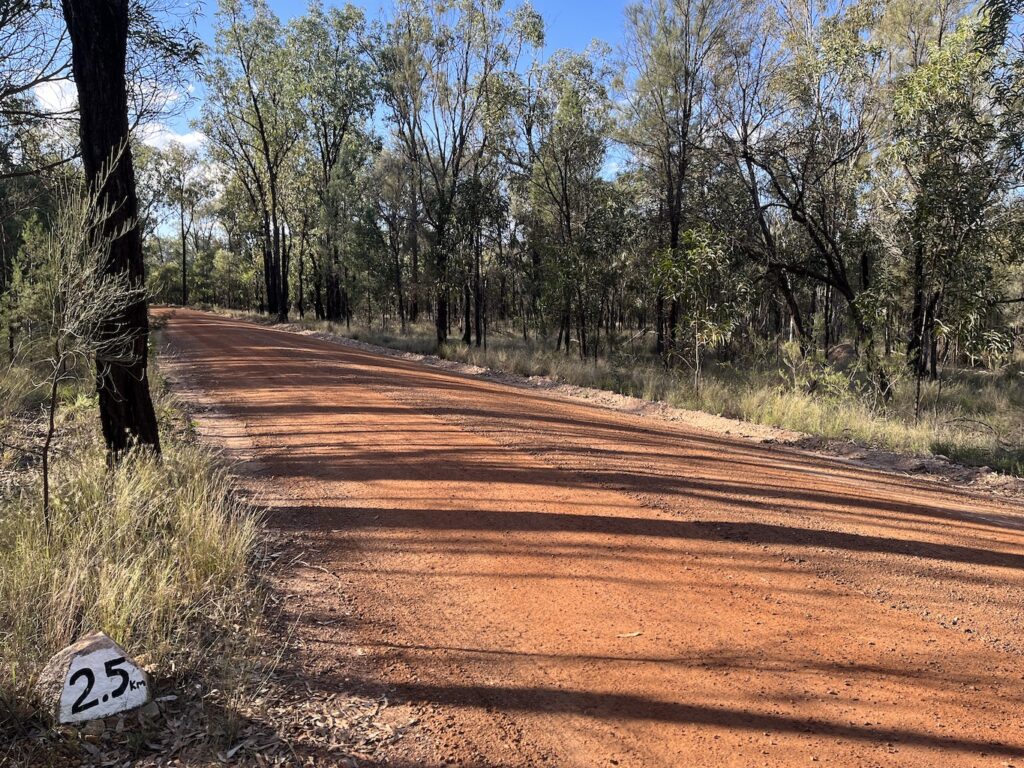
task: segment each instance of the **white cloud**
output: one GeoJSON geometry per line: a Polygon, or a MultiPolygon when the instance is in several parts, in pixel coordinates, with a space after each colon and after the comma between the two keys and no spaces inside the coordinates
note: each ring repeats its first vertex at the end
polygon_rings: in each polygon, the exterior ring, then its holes
{"type": "Polygon", "coordinates": [[[77,92],[73,83],[68,79],[45,82],[35,87],[33,91],[36,98],[43,110],[50,113],[61,113],[74,109],[77,105],[77,92]]]}
{"type": "Polygon", "coordinates": [[[206,141],[206,136],[200,131],[191,131],[184,133],[177,132],[165,124],[157,123],[144,126],[140,128],[142,143],[162,150],[172,143],[177,143],[187,148],[194,149],[202,147],[206,141]]]}
{"type": "MultiPolygon", "coordinates": [[[[67,79],[45,82],[32,89],[35,97],[43,111],[53,114],[70,112],[77,107],[77,91],[73,82],[67,79]]],[[[199,148],[206,142],[206,136],[200,131],[178,132],[165,123],[151,123],[139,128],[142,140],[145,144],[164,150],[171,142],[176,142],[188,148],[199,148]]],[[[161,95],[171,103],[183,97],[182,91],[168,91],[161,95]]]]}

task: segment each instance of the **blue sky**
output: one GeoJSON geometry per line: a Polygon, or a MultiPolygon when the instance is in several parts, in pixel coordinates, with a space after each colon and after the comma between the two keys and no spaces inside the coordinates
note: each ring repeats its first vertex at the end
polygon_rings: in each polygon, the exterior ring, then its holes
{"type": "MultiPolygon", "coordinates": [[[[581,50],[596,38],[616,46],[621,39],[623,16],[627,2],[587,2],[583,0],[532,0],[532,5],[544,18],[546,25],[546,50],[550,52],[562,48],[581,50]]],[[[185,114],[168,119],[166,126],[158,129],[161,144],[174,137],[186,137],[186,144],[199,138],[189,126],[189,120],[198,110],[194,107],[185,114]]],[[[305,12],[308,0],[269,0],[270,6],[284,22],[305,12]]],[[[217,0],[202,2],[202,13],[198,21],[197,32],[206,43],[213,43],[213,19],[217,0]]],[[[391,3],[371,0],[350,0],[364,9],[369,20],[386,18],[391,3]]],[[[339,2],[324,1],[326,5],[342,5],[345,1],[339,2]]],[[[519,2],[509,2],[506,7],[513,9],[519,2]]]]}
{"type": "MultiPolygon", "coordinates": [[[[533,7],[541,13],[548,25],[548,43],[552,50],[559,48],[583,48],[594,38],[616,43],[620,36],[623,12],[627,2],[586,2],[582,0],[532,0],[533,7]]],[[[304,12],[308,3],[291,0],[269,0],[269,5],[282,20],[286,21],[304,12]]],[[[351,0],[352,4],[365,8],[368,19],[384,18],[391,6],[390,2],[368,2],[364,0],[351,0]]],[[[209,42],[212,38],[212,19],[217,2],[202,2],[204,13],[198,31],[201,37],[209,42]]],[[[326,5],[343,5],[344,3],[324,0],[326,5]]],[[[506,7],[512,8],[519,3],[509,2],[506,7]]]]}

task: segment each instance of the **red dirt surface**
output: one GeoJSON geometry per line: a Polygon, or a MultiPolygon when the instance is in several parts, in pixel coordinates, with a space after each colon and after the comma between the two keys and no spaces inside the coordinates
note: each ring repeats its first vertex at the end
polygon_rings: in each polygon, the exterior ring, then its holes
{"type": "Polygon", "coordinates": [[[166,310],[165,338],[178,359],[174,366],[220,417],[206,419],[213,437],[243,450],[273,505],[269,525],[295,538],[307,553],[284,578],[294,601],[310,692],[380,689],[416,719],[382,759],[383,764],[493,766],[767,766],[820,764],[842,766],[1024,766],[1022,600],[1024,593],[1024,507],[836,463],[791,449],[762,445],[611,411],[214,315],[166,310]]]}

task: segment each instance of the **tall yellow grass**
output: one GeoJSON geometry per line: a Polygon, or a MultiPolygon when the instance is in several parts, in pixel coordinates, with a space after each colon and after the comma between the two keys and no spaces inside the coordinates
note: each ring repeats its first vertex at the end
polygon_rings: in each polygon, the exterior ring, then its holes
{"type": "MultiPolygon", "coordinates": [[[[87,632],[102,630],[153,666],[163,678],[177,678],[203,668],[203,674],[217,676],[217,666],[230,663],[224,650],[259,621],[262,596],[250,566],[260,538],[260,522],[252,509],[232,495],[229,476],[212,453],[185,436],[164,429],[162,458],[136,454],[111,469],[95,425],[92,397],[78,393],[63,407],[62,444],[54,467],[52,532],[48,537],[41,516],[40,488],[33,468],[7,469],[0,514],[0,698],[9,711],[22,710],[40,666],[54,653],[87,632]]],[[[159,408],[166,418],[170,407],[164,397],[159,408]]]]}

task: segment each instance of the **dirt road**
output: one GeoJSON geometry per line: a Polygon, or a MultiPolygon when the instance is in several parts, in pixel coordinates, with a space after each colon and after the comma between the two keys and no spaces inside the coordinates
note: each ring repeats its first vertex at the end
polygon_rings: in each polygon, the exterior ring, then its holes
{"type": "Polygon", "coordinates": [[[842,465],[786,449],[749,443],[429,368],[394,358],[197,312],[178,310],[167,317],[165,336],[191,382],[224,418],[208,422],[215,437],[245,450],[274,504],[270,525],[295,536],[308,553],[287,579],[302,608],[299,626],[312,691],[381,686],[392,702],[403,702],[417,721],[387,756],[388,764],[492,766],[753,766],[757,765],[914,766],[1024,766],[1024,634],[1024,509],[842,465]]]}

